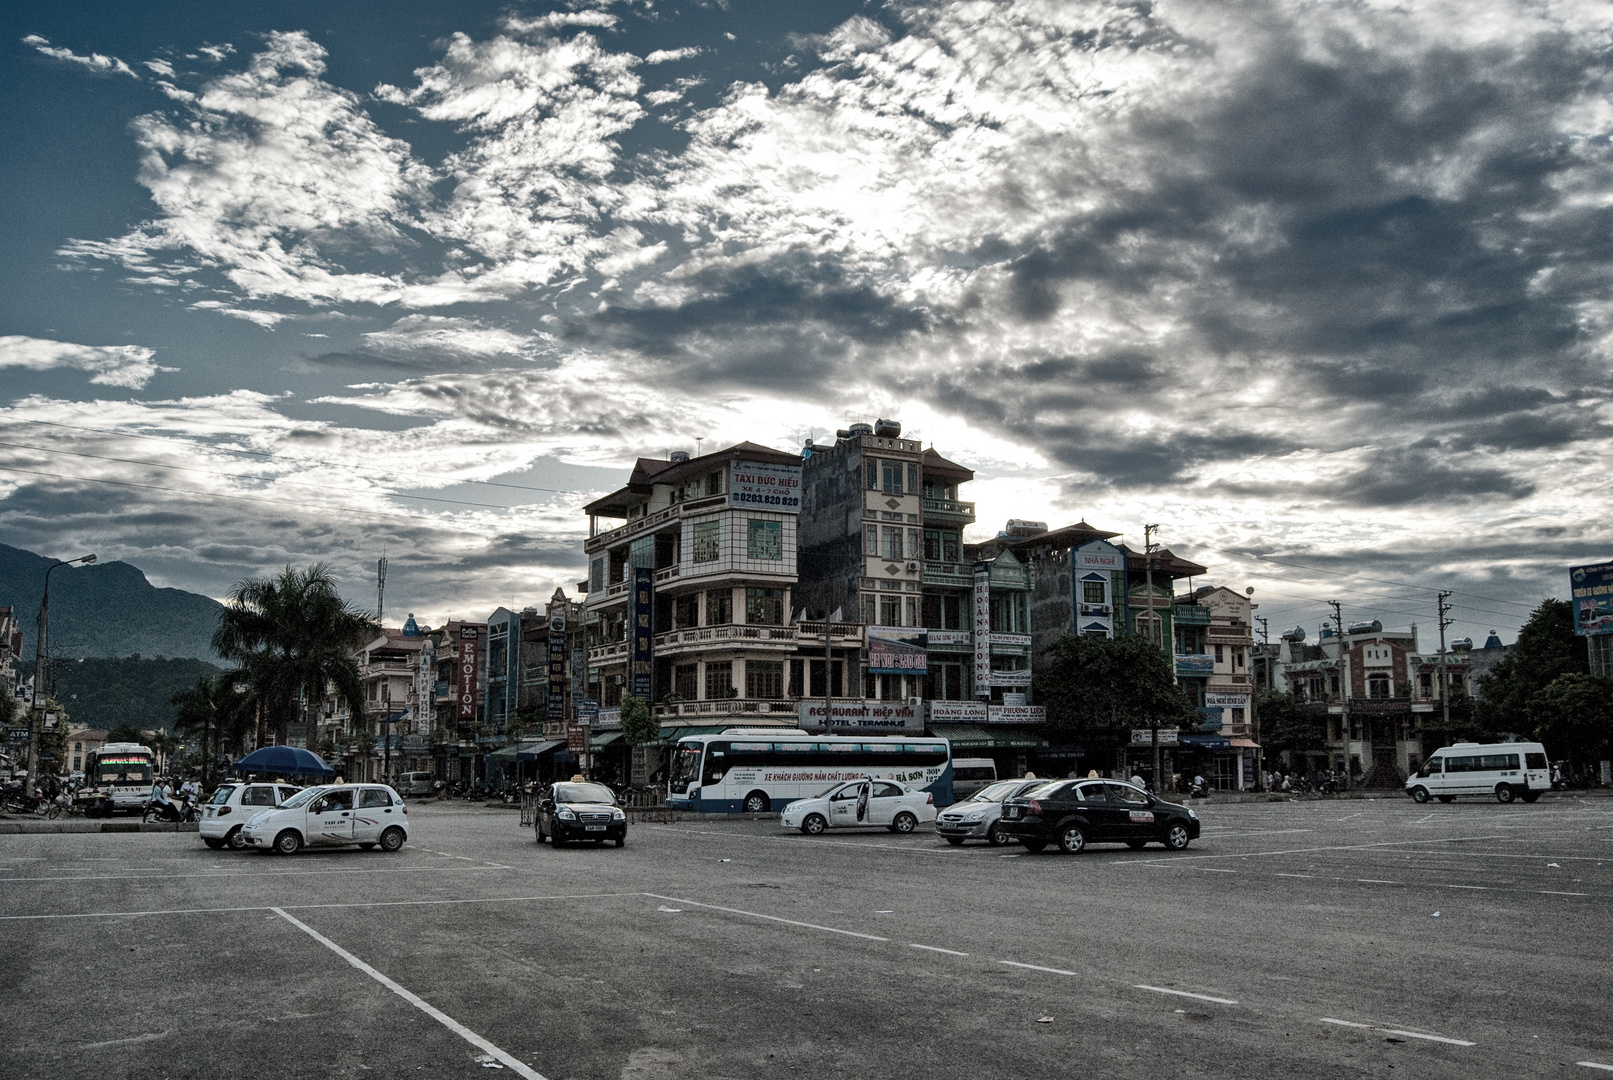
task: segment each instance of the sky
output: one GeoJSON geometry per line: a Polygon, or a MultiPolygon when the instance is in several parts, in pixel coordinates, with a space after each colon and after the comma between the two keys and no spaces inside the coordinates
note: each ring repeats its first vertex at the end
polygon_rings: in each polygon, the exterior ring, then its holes
{"type": "Polygon", "coordinates": [[[1149,522],[1165,546],[1210,568],[1202,583],[1252,589],[1271,630],[1318,625],[1337,599],[1346,619],[1417,625],[1433,648],[1436,590],[1451,589],[1455,635],[1511,637],[1541,598],[1566,595],[1566,566],[1612,558],[1613,310],[1613,7],[1576,2],[771,2],[49,4],[17,1],[0,11],[0,286],[0,541],[66,559],[91,551],[139,565],[154,582],[222,597],[241,579],[324,560],[359,605],[373,608],[375,559],[388,557],[387,618],[483,617],[496,606],[538,604],[584,577],[582,504],[622,484],[634,459],[751,441],[787,450],[879,416],[973,470],[979,540],[1016,518],[1099,525],[1139,548],[1149,522]]]}

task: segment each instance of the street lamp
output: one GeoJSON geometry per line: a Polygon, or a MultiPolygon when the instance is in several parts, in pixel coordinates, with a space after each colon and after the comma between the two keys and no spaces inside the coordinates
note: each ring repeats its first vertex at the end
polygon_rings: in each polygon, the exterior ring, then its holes
{"type": "Polygon", "coordinates": [[[25,795],[31,799],[35,795],[39,758],[39,742],[44,712],[44,669],[47,644],[48,610],[48,594],[50,575],[58,567],[76,564],[92,564],[98,559],[94,553],[71,560],[58,560],[47,568],[37,626],[35,675],[34,679],[32,707],[30,715],[28,753],[25,780],[25,795]]]}

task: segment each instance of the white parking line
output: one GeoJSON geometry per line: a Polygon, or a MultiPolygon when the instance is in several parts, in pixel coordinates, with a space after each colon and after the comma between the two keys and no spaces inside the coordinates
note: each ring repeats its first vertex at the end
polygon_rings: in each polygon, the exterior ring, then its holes
{"type": "MultiPolygon", "coordinates": [[[[336,868],[300,871],[245,872],[220,872],[217,868],[204,873],[174,874],[165,872],[158,881],[167,881],[191,878],[206,878],[214,881],[223,878],[264,878],[310,876],[326,874],[372,874],[458,871],[462,870],[503,869],[509,868],[492,864],[467,868],[450,868],[441,866],[353,868],[336,868]]],[[[129,879],[152,880],[147,874],[112,874],[105,875],[28,877],[24,878],[0,878],[0,883],[85,881],[90,880],[124,880],[129,879]]]]}
{"type": "Polygon", "coordinates": [[[955,956],[960,957],[967,957],[969,953],[916,943],[909,943],[912,948],[955,956]]]}
{"type": "Polygon", "coordinates": [[[1578,897],[1586,897],[1592,894],[1580,892],[1569,892],[1549,890],[1537,890],[1540,895],[1554,895],[1578,897]]]}
{"type": "MultiPolygon", "coordinates": [[[[295,910],[427,906],[633,897],[645,895],[639,892],[568,894],[498,897],[352,902],[308,904],[281,904],[281,908],[295,910]]],[[[161,909],[130,911],[110,911],[83,913],[58,913],[19,915],[0,915],[0,921],[23,921],[54,920],[254,912],[274,910],[268,905],[185,909],[161,909]]]]}
{"type": "Polygon", "coordinates": [[[999,964],[1025,969],[1068,976],[1077,976],[1076,972],[1048,967],[1005,960],[998,960],[999,964]]]}
{"type": "Polygon", "coordinates": [[[642,895],[655,899],[771,921],[841,935],[883,942],[888,942],[890,938],[788,919],[776,916],[708,904],[659,894],[643,893],[642,895]]]}
{"type": "Polygon", "coordinates": [[[1200,994],[1142,984],[1135,984],[1134,988],[1142,989],[1163,994],[1203,1000],[1216,1003],[1232,1005],[1240,1004],[1237,1000],[1221,998],[1200,994]]]}
{"type": "Polygon", "coordinates": [[[1606,1064],[1589,1061],[1580,1061],[1575,1063],[1582,1067],[1598,1070],[1613,1072],[1613,1065],[1606,1064]]]}
{"type": "Polygon", "coordinates": [[[1488,891],[1488,887],[1457,884],[1448,884],[1443,887],[1454,889],[1460,889],[1480,891],[1488,891]]]}
{"type": "Polygon", "coordinates": [[[1353,1022],[1335,1018],[1325,1017],[1317,1019],[1320,1023],[1366,1030],[1374,1030],[1393,1035],[1420,1040],[1460,1046],[1475,1046],[1474,1042],[1400,1029],[1383,1028],[1369,1023],[1353,1022]]]}
{"type": "Polygon", "coordinates": [[[269,909],[306,933],[358,970],[366,974],[442,1024],[459,1036],[527,1080],[547,1080],[544,1076],[478,1034],[472,1031],[302,922],[277,907],[269,909]]]}
{"type": "Polygon", "coordinates": [[[1355,879],[1356,882],[1361,883],[1367,883],[1393,885],[1397,882],[1383,879],[1355,879]]]}

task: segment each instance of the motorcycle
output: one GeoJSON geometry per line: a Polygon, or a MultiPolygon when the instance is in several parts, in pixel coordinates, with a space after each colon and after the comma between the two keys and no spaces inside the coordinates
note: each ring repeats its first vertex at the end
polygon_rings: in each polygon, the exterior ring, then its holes
{"type": "Polygon", "coordinates": [[[152,800],[146,803],[142,818],[143,822],[168,822],[173,823],[198,821],[200,816],[198,808],[190,798],[186,797],[180,802],[152,800]]]}

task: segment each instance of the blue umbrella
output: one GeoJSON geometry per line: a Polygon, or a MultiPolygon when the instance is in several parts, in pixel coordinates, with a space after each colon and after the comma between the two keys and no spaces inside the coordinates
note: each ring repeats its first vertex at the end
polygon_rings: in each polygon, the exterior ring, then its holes
{"type": "Polygon", "coordinates": [[[336,773],[320,756],[303,748],[276,745],[257,749],[235,763],[236,770],[243,773],[266,773],[289,776],[308,776],[333,777],[336,773]]]}

